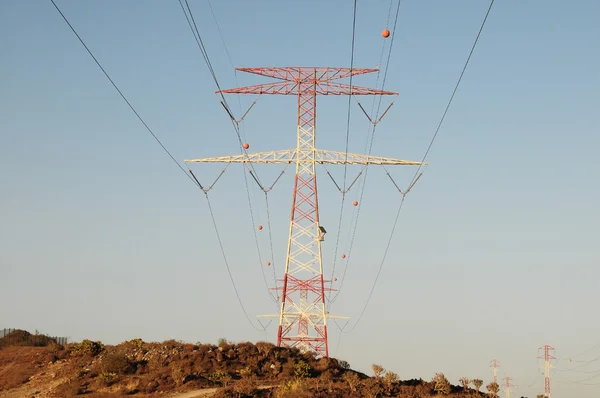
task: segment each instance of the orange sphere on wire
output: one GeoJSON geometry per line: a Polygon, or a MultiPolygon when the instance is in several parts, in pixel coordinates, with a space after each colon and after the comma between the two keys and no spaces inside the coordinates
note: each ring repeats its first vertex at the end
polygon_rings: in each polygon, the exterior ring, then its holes
{"type": "Polygon", "coordinates": [[[358,205],[358,201],[354,201],[353,204],[355,206],[357,206],[358,205]]]}
{"type": "Polygon", "coordinates": [[[271,262],[267,262],[267,266],[270,266],[271,264],[271,262]]]}
{"type": "Polygon", "coordinates": [[[261,226],[260,224],[258,227],[258,230],[262,230],[263,228],[262,224],[261,226]]]}
{"type": "Polygon", "coordinates": [[[388,29],[384,29],[382,32],[382,36],[385,38],[389,37],[390,35],[390,31],[388,29]]]}
{"type": "Polygon", "coordinates": [[[243,146],[244,149],[248,149],[249,148],[249,144],[248,143],[244,143],[243,146]]]}
{"type": "Polygon", "coordinates": [[[344,254],[343,253],[341,257],[343,258],[346,258],[346,255],[344,254]]]}
{"type": "Polygon", "coordinates": [[[334,278],[334,281],[337,281],[337,278],[334,278]]]}

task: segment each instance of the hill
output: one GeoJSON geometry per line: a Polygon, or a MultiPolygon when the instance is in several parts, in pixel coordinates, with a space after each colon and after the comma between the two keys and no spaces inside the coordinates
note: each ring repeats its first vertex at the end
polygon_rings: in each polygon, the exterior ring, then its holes
{"type": "Polygon", "coordinates": [[[417,380],[401,381],[396,374],[374,365],[377,377],[371,377],[351,369],[348,363],[331,358],[317,358],[311,353],[302,353],[296,349],[278,347],[266,342],[233,344],[222,339],[218,344],[188,344],[172,340],[159,343],[149,343],[136,339],[112,346],[88,340],[76,344],[58,345],[50,338],[42,346],[37,338],[35,346],[27,345],[27,331],[14,331],[21,337],[15,338],[8,335],[0,339],[0,397],[66,397],[80,395],[99,397],[114,397],[128,395],[144,397],[216,397],[396,397],[417,398],[443,395],[449,398],[489,396],[471,389],[453,386],[439,373],[431,381],[417,380]]]}

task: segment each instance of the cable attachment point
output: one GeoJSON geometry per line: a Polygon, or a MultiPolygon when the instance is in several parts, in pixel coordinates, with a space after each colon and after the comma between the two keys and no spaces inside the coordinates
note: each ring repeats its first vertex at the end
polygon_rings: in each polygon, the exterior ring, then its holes
{"type": "Polygon", "coordinates": [[[339,185],[335,180],[325,165],[323,165],[324,168],[327,174],[330,178],[336,187],[342,194],[342,196],[346,196],[345,195],[352,187],[358,180],[360,176],[361,176],[365,169],[366,168],[363,168],[352,182],[346,189],[342,189],[339,185]]]}
{"type": "Polygon", "coordinates": [[[225,172],[231,163],[228,163],[225,167],[220,173],[212,184],[207,188],[206,188],[201,184],[192,171],[188,168],[189,172],[195,181],[198,187],[206,194],[211,190],[212,190],[215,185],[225,172]]]}
{"type": "Polygon", "coordinates": [[[374,121],[372,119],[365,110],[360,102],[356,99],[357,102],[359,106],[367,118],[374,126],[378,124],[383,118],[389,110],[394,103],[395,102],[390,103],[389,105],[380,117],[374,121]]]}
{"type": "Polygon", "coordinates": [[[387,175],[390,179],[396,188],[401,194],[403,199],[405,198],[405,197],[410,191],[421,177],[423,175],[424,171],[423,171],[413,180],[405,191],[402,190],[395,181],[392,177],[388,170],[384,167],[384,169],[387,175]]]}
{"type": "Polygon", "coordinates": [[[220,102],[223,107],[226,111],[233,122],[239,127],[239,123],[241,123],[256,103],[258,99],[258,96],[239,120],[235,118],[230,110],[226,104],[221,100],[220,102]]]}

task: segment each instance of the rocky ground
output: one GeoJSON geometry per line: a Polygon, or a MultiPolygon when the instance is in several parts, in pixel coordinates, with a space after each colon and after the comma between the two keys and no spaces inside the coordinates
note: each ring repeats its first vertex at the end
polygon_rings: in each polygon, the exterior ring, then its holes
{"type": "Polygon", "coordinates": [[[442,395],[448,397],[476,397],[485,396],[472,389],[453,386],[439,373],[432,381],[416,380],[401,381],[396,374],[374,366],[378,377],[370,377],[351,369],[347,363],[331,358],[316,358],[310,353],[302,353],[296,349],[280,348],[266,342],[233,344],[223,340],[218,345],[204,344],[187,344],[176,341],[149,343],[136,339],[110,347],[87,339],[78,344],[58,345],[50,341],[44,346],[28,346],[25,336],[22,343],[12,335],[11,345],[0,343],[0,397],[67,397],[81,395],[92,397],[114,397],[132,395],[143,397],[177,397],[181,398],[210,397],[380,397],[388,396],[414,398],[442,395]]]}

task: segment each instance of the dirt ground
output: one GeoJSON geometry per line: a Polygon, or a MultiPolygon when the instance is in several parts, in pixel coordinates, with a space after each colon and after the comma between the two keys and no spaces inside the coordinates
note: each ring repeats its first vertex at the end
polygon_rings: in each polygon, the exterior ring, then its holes
{"type": "Polygon", "coordinates": [[[127,341],[115,346],[106,346],[99,342],[85,340],[77,344],[59,345],[49,341],[48,345],[32,347],[24,345],[28,339],[22,330],[23,338],[21,343],[12,336],[11,345],[0,339],[0,398],[55,398],[81,395],[103,398],[133,395],[140,397],[198,398],[205,397],[223,398],[264,397],[280,398],[287,397],[308,398],[403,397],[416,398],[437,396],[442,391],[447,398],[460,397],[483,397],[480,393],[451,385],[443,375],[437,374],[432,381],[416,380],[401,381],[395,373],[381,369],[380,377],[370,377],[352,370],[348,363],[331,358],[316,358],[313,353],[301,353],[298,349],[277,347],[269,343],[231,343],[223,340],[217,344],[187,344],[172,340],[159,343],[148,343],[138,339],[127,341]]]}

